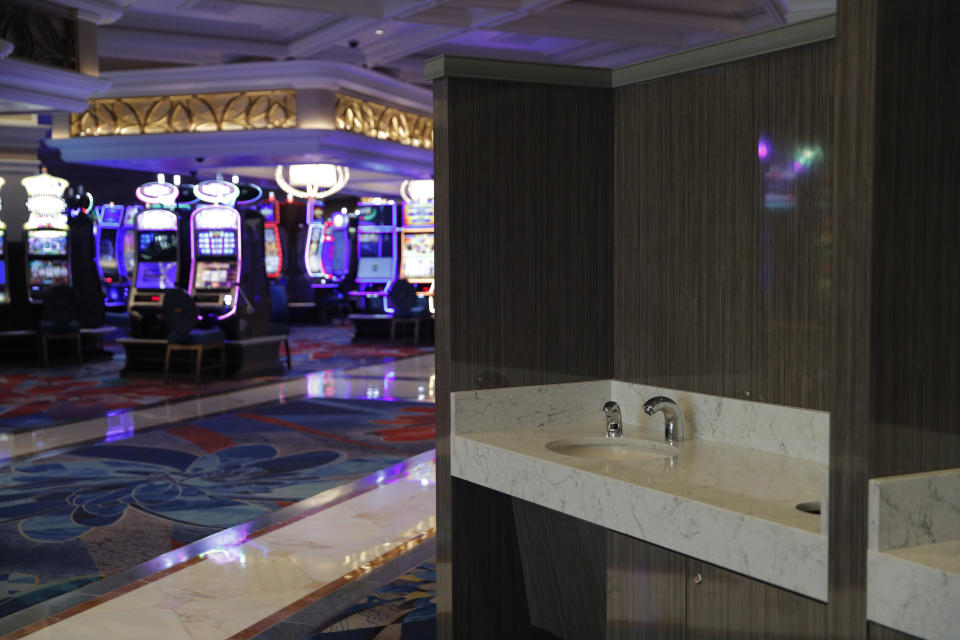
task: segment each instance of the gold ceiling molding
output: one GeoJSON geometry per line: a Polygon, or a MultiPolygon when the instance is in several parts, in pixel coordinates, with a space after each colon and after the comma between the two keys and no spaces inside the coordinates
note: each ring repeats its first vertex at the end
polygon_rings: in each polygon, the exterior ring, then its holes
{"type": "Polygon", "coordinates": [[[335,119],[337,129],[359,133],[372,137],[426,149],[433,149],[433,122],[432,118],[345,94],[336,93],[335,119]]]}
{"type": "Polygon", "coordinates": [[[297,126],[296,90],[251,91],[163,96],[91,99],[87,110],[79,114],[71,114],[70,137],[248,130],[276,128],[293,128],[297,126]]]}

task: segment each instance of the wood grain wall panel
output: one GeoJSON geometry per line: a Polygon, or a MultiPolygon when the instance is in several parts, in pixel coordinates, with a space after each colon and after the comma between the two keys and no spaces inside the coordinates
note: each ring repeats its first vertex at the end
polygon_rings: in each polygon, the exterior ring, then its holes
{"type": "Polygon", "coordinates": [[[450,470],[450,359],[449,279],[446,275],[446,266],[450,261],[449,226],[441,212],[449,212],[449,136],[447,100],[448,80],[442,77],[433,83],[434,108],[434,177],[436,220],[435,233],[435,348],[436,378],[435,383],[437,492],[437,628],[438,638],[453,638],[452,616],[453,600],[452,555],[452,480],[450,470]]]}
{"type": "Polygon", "coordinates": [[[606,640],[633,640],[638,637],[647,640],[684,640],[686,624],[686,604],[687,558],[681,554],[608,530],[607,535],[607,567],[606,640]]]}
{"type": "Polygon", "coordinates": [[[452,624],[451,636],[460,640],[486,640],[493,638],[531,637],[530,618],[520,547],[518,543],[511,497],[454,477],[450,485],[456,508],[452,512],[453,531],[466,532],[456,538],[451,548],[457,588],[452,593],[453,616],[448,616],[452,624]]]}
{"type": "Polygon", "coordinates": [[[839,214],[835,231],[836,257],[834,264],[836,300],[835,333],[838,347],[834,362],[835,380],[831,416],[830,471],[829,565],[828,612],[831,637],[864,639],[866,631],[867,477],[870,415],[871,323],[872,212],[874,205],[874,147],[875,139],[874,100],[876,76],[876,7],[874,2],[840,3],[838,13],[837,91],[835,113],[837,184],[834,203],[839,214]]]}
{"type": "Polygon", "coordinates": [[[689,558],[687,562],[686,600],[687,610],[686,640],[741,640],[747,638],[762,638],[766,640],[819,640],[828,637],[827,630],[827,608],[825,604],[721,568],[689,558]]]}
{"type": "Polygon", "coordinates": [[[571,640],[595,640],[606,635],[606,531],[599,526],[514,497],[513,508],[529,613],[530,624],[556,637],[571,640]]]}
{"type": "Polygon", "coordinates": [[[615,311],[616,376],[625,380],[814,409],[828,409],[828,370],[832,353],[831,327],[832,123],[832,84],[833,42],[824,42],[615,90],[615,311]],[[794,166],[806,148],[812,154],[799,169],[794,166]],[[758,158],[758,141],[766,142],[767,158],[758,158]]]}
{"type": "Polygon", "coordinates": [[[838,39],[843,45],[838,57],[837,136],[837,210],[843,212],[837,235],[838,296],[836,326],[839,343],[831,445],[831,505],[837,504],[838,519],[831,518],[830,580],[831,638],[866,638],[866,499],[868,478],[960,466],[960,399],[956,391],[960,386],[960,278],[955,259],[960,249],[960,223],[956,215],[960,161],[954,150],[960,140],[960,93],[955,78],[960,56],[960,7],[948,0],[908,3],[889,0],[839,4],[838,39]]]}
{"type": "Polygon", "coordinates": [[[436,228],[438,532],[439,637],[466,637],[462,623],[450,613],[455,608],[450,596],[474,578],[451,561],[472,549],[485,557],[485,542],[468,523],[488,517],[483,512],[459,513],[471,506],[458,504],[450,490],[449,443],[449,392],[461,390],[606,378],[613,376],[612,309],[612,92],[604,90],[452,78],[435,81],[435,152],[436,228]]]}

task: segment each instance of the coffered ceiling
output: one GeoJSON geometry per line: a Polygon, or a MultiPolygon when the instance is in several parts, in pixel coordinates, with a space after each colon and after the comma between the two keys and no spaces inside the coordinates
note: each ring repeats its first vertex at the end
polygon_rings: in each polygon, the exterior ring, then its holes
{"type": "Polygon", "coordinates": [[[102,71],[161,66],[295,58],[344,62],[379,70],[409,82],[424,83],[424,61],[442,53],[517,60],[608,67],[614,67],[835,11],[835,0],[53,0],[100,16],[99,48],[102,71]]]}

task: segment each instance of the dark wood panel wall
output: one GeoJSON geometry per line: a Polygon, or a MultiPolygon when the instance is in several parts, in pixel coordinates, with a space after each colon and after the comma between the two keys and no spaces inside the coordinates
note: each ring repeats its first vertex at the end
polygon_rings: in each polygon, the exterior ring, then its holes
{"type": "Polygon", "coordinates": [[[469,637],[468,625],[449,616],[454,583],[464,585],[476,577],[452,564],[453,544],[458,546],[457,558],[470,549],[481,555],[492,572],[500,558],[487,554],[481,527],[470,525],[489,516],[478,510],[453,517],[452,509],[470,509],[470,502],[461,502],[452,494],[449,470],[449,392],[459,390],[608,378],[613,375],[612,228],[612,96],[610,90],[452,78],[435,81],[435,168],[437,219],[437,400],[439,629],[441,637],[469,637]]]}
{"type": "Polygon", "coordinates": [[[712,394],[822,410],[829,409],[829,371],[832,355],[831,324],[833,78],[834,42],[827,41],[615,90],[615,311],[616,376],[621,379],[712,394]]]}
{"type": "MultiPolygon", "coordinates": [[[[956,211],[960,188],[960,159],[955,152],[960,139],[960,96],[955,73],[960,60],[960,7],[950,0],[909,3],[896,0],[874,0],[838,4],[837,145],[837,286],[836,329],[839,348],[836,353],[831,439],[831,500],[830,601],[831,638],[866,638],[865,609],[867,479],[876,477],[960,466],[960,333],[960,271],[956,268],[960,241],[960,220],[956,211]]],[[[872,626],[871,638],[882,631],[872,626]]]]}

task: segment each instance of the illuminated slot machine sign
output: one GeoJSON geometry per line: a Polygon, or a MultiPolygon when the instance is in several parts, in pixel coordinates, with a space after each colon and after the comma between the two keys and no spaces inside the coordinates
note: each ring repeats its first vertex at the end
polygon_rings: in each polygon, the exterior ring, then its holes
{"type": "Polygon", "coordinates": [[[307,234],[304,249],[304,265],[308,277],[314,280],[313,285],[319,285],[321,279],[325,279],[326,274],[323,269],[320,253],[324,234],[324,212],[322,203],[308,201],[306,212],[307,234]]]}
{"type": "MultiPolygon", "coordinates": [[[[7,275],[5,249],[6,226],[4,222],[0,219],[0,304],[8,304],[10,300],[7,287],[7,275]]],[[[0,190],[5,183],[4,179],[0,176],[0,190]]],[[[2,212],[2,201],[0,201],[0,212],[2,212]]]]}
{"type": "Polygon", "coordinates": [[[71,284],[68,247],[69,229],[67,222],[66,205],[63,194],[69,184],[66,180],[49,175],[45,171],[37,175],[24,178],[21,182],[28,194],[26,205],[30,214],[23,228],[26,247],[27,298],[33,303],[41,303],[44,293],[53,286],[71,284]]]}
{"type": "Polygon", "coordinates": [[[165,292],[177,286],[178,264],[178,237],[177,216],[172,210],[179,192],[175,185],[159,181],[145,184],[138,188],[136,194],[147,208],[126,207],[124,224],[131,222],[133,227],[124,237],[123,260],[128,260],[128,250],[132,253],[132,262],[129,266],[133,286],[129,298],[128,306],[129,310],[158,310],[162,308],[165,292]],[[132,250],[127,247],[128,242],[132,250]]]}
{"type": "Polygon", "coordinates": [[[358,221],[357,238],[357,291],[351,293],[355,295],[385,295],[390,284],[397,278],[397,256],[398,252],[396,227],[397,219],[397,205],[392,202],[382,204],[361,204],[357,210],[358,221]]]}
{"type": "Polygon", "coordinates": [[[96,262],[98,271],[105,295],[105,303],[109,306],[127,303],[123,294],[125,278],[121,275],[119,263],[122,257],[119,233],[124,216],[125,210],[122,205],[116,205],[111,203],[96,207],[97,224],[95,234],[96,262]]]}
{"type": "Polygon", "coordinates": [[[279,233],[279,203],[271,192],[268,201],[261,206],[259,210],[264,219],[264,238],[265,270],[268,278],[277,278],[282,274],[283,262],[282,244],[279,233]]]}
{"type": "Polygon", "coordinates": [[[190,292],[200,310],[213,313],[222,320],[236,313],[239,294],[239,281],[241,270],[241,215],[231,204],[235,201],[238,190],[236,185],[223,181],[208,181],[197,184],[196,193],[201,200],[214,203],[200,206],[191,214],[191,261],[190,292]]]}

